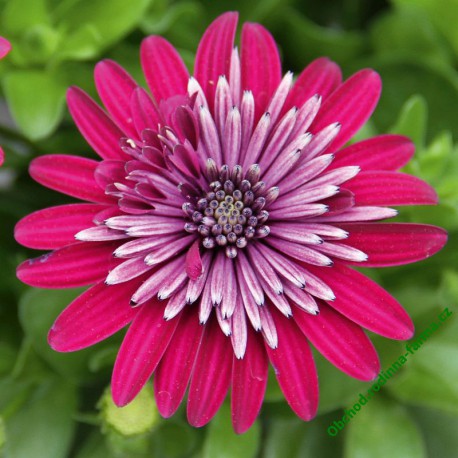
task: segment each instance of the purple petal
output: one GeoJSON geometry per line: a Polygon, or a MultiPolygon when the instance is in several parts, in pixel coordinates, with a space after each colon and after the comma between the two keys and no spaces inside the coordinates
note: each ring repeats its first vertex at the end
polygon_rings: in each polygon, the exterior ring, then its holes
{"type": "Polygon", "coordinates": [[[338,136],[332,143],[327,152],[336,151],[352,137],[367,120],[372,113],[378,101],[381,90],[381,81],[379,75],[371,69],[366,69],[358,72],[348,79],[331,94],[323,104],[312,125],[312,134],[335,122],[339,122],[342,126],[338,136]]]}
{"type": "Polygon", "coordinates": [[[250,332],[246,352],[243,359],[238,359],[234,356],[233,363],[231,405],[233,426],[236,433],[241,434],[247,431],[251,426],[255,420],[261,407],[265,392],[268,377],[268,359],[260,338],[254,332],[250,332]]]}
{"type": "Polygon", "coordinates": [[[360,264],[372,267],[379,267],[399,265],[415,262],[428,258],[443,248],[447,240],[447,233],[444,229],[430,225],[403,223],[370,223],[362,224],[353,223],[349,224],[338,224],[342,228],[350,233],[346,243],[362,251],[368,255],[368,260],[360,264]]]}
{"type": "Polygon", "coordinates": [[[48,336],[48,342],[53,349],[61,352],[76,351],[93,345],[107,338],[128,324],[135,316],[137,312],[129,306],[129,298],[139,282],[132,282],[126,285],[108,286],[103,283],[99,283],[86,291],[75,299],[59,316],[50,330],[48,336]]]}
{"type": "Polygon", "coordinates": [[[179,326],[179,331],[174,334],[173,340],[172,344],[168,347],[157,368],[154,379],[154,385],[155,397],[158,409],[160,413],[163,417],[167,418],[173,415],[181,403],[186,391],[205,327],[200,325],[194,311],[190,309],[182,313],[179,326]]]}
{"type": "Polygon", "coordinates": [[[186,257],[186,272],[189,278],[194,281],[198,279],[202,275],[203,271],[203,267],[199,249],[200,241],[196,240],[191,246],[188,251],[186,257]]]}
{"type": "Polygon", "coordinates": [[[125,134],[130,137],[137,138],[138,134],[133,124],[133,120],[130,103],[131,97],[138,85],[134,80],[122,67],[112,60],[105,60],[98,63],[95,68],[95,82],[98,93],[103,103],[116,123],[125,134]]]}
{"type": "Polygon", "coordinates": [[[0,37],[0,59],[3,59],[11,50],[11,45],[9,41],[3,37],[0,37]]]}
{"type": "Polygon", "coordinates": [[[434,205],[438,203],[438,198],[434,189],[426,182],[416,177],[402,173],[389,171],[369,171],[360,173],[354,178],[345,184],[345,188],[349,189],[355,196],[356,205],[392,206],[409,205],[434,205]]]}
{"type": "Polygon", "coordinates": [[[162,100],[166,100],[171,97],[180,94],[186,94],[187,85],[189,77],[189,74],[185,65],[179,54],[169,42],[163,38],[158,36],[150,36],[143,40],[141,47],[141,62],[148,86],[155,99],[158,103],[162,100]]]}
{"type": "Polygon", "coordinates": [[[132,93],[131,102],[131,111],[135,128],[140,135],[145,129],[157,129],[160,119],[157,109],[147,92],[142,88],[138,88],[132,93]]]}
{"type": "Polygon", "coordinates": [[[99,187],[94,177],[95,171],[99,163],[93,160],[81,157],[65,155],[47,155],[35,158],[31,163],[29,172],[33,179],[39,183],[49,188],[80,199],[100,203],[115,203],[114,198],[105,194],[104,190],[99,187]]]}
{"type": "Polygon", "coordinates": [[[202,341],[195,363],[190,386],[187,407],[187,416],[189,422],[192,426],[199,427],[203,426],[211,420],[218,410],[225,398],[230,384],[232,365],[232,348],[229,340],[221,331],[214,316],[205,327],[205,331],[202,341]]]}
{"type": "Polygon", "coordinates": [[[342,78],[341,71],[338,65],[327,58],[319,58],[310,63],[302,72],[298,77],[288,97],[285,107],[288,109],[293,106],[299,107],[316,94],[320,95],[324,100],[336,89],[341,82],[342,78]]]}
{"type": "Polygon", "coordinates": [[[298,326],[314,346],[334,365],[347,374],[360,380],[368,381],[374,379],[380,371],[380,363],[375,348],[370,340],[359,326],[336,312],[328,304],[320,303],[319,308],[320,313],[316,317],[300,310],[295,310],[293,317],[298,326]]]}
{"type": "Polygon", "coordinates": [[[105,278],[111,268],[113,268],[120,262],[112,256],[116,244],[112,243],[90,243],[82,242],[67,246],[36,258],[25,261],[17,268],[17,277],[23,282],[31,286],[46,288],[66,288],[83,286],[99,282],[105,278]]]}
{"type": "Polygon", "coordinates": [[[336,262],[333,267],[325,270],[309,267],[312,273],[321,278],[330,286],[336,297],[329,305],[352,321],[376,333],[391,339],[406,340],[412,336],[414,331],[413,323],[409,316],[399,303],[380,286],[370,279],[356,271],[336,262]]]}
{"type": "Polygon", "coordinates": [[[310,420],[316,415],[318,404],[318,398],[319,394],[318,381],[315,364],[307,340],[292,319],[288,320],[273,308],[272,313],[278,334],[279,344],[277,349],[272,349],[267,345],[265,345],[270,361],[274,369],[280,387],[288,403],[294,412],[302,419],[306,421],[310,420]]]}
{"type": "Polygon", "coordinates": [[[242,90],[251,90],[254,96],[256,109],[255,114],[255,122],[259,119],[266,108],[272,95],[279,85],[281,80],[281,62],[276,44],[272,36],[263,26],[253,23],[245,23],[242,29],[241,42],[241,60],[242,82],[242,90]]]}
{"type": "Polygon", "coordinates": [[[414,153],[415,147],[411,140],[406,137],[399,135],[387,135],[378,136],[355,143],[337,152],[336,156],[330,168],[334,168],[351,165],[358,165],[362,171],[377,170],[385,170],[392,171],[397,170],[404,166],[412,157],[414,153]]]}
{"type": "Polygon", "coordinates": [[[80,231],[93,225],[93,221],[95,217],[99,212],[108,207],[96,204],[69,204],[44,209],[31,213],[18,222],[15,228],[15,238],[18,242],[27,247],[37,249],[55,249],[75,242],[75,234],[80,231]]]}
{"type": "Polygon", "coordinates": [[[229,72],[234,39],[238,18],[238,13],[232,12],[228,12],[223,14],[210,24],[203,36],[201,40],[196,54],[194,75],[202,87],[207,99],[211,112],[213,105],[215,92],[219,76],[224,75],[229,76],[229,72]]]}
{"type": "Polygon", "coordinates": [[[163,304],[156,300],[152,300],[141,308],[128,330],[119,351],[113,370],[111,387],[113,399],[116,405],[121,407],[131,402],[148,380],[156,368],[169,344],[179,322],[178,318],[168,321],[163,319],[163,304]]]}
{"type": "Polygon", "coordinates": [[[126,159],[126,155],[121,149],[119,145],[119,140],[126,135],[121,131],[98,105],[83,91],[76,87],[71,87],[67,92],[67,101],[70,112],[78,128],[85,139],[98,154],[104,159],[126,159]]]}

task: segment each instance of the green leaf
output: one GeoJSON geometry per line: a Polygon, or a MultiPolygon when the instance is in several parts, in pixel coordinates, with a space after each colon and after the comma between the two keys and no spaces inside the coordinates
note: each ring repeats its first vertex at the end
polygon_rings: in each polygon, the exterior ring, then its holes
{"type": "Polygon", "coordinates": [[[241,436],[234,433],[231,422],[231,413],[229,404],[225,403],[211,422],[208,427],[207,435],[204,444],[202,457],[205,458],[255,458],[260,444],[260,425],[256,421],[251,428],[241,436]]]}
{"type": "Polygon", "coordinates": [[[110,451],[105,442],[104,438],[99,431],[94,431],[84,443],[80,450],[78,452],[75,458],[110,458],[114,456],[110,451]]]}
{"type": "Polygon", "coordinates": [[[56,128],[62,117],[65,101],[66,83],[58,72],[41,70],[35,70],[31,71],[15,71],[7,74],[4,80],[4,89],[6,98],[13,117],[18,126],[27,138],[34,140],[42,139],[49,135],[56,128]]]}
{"type": "Polygon", "coordinates": [[[345,458],[384,458],[388,456],[392,458],[419,458],[426,457],[425,447],[420,432],[406,410],[395,402],[374,397],[349,421],[345,445],[345,458]]]}
{"type": "Polygon", "coordinates": [[[34,394],[20,410],[6,421],[6,435],[7,439],[5,449],[8,458],[67,458],[70,449],[75,427],[72,417],[76,409],[76,396],[74,386],[66,382],[55,380],[50,380],[38,388],[34,394]]]}
{"type": "Polygon", "coordinates": [[[390,130],[391,132],[409,137],[415,144],[418,149],[422,149],[424,145],[425,139],[428,115],[427,103],[423,97],[419,95],[415,95],[411,97],[403,104],[395,124],[390,130]]]}
{"type": "Polygon", "coordinates": [[[420,428],[427,448],[429,458],[436,458],[451,457],[455,456],[458,449],[458,436],[456,433],[458,430],[458,416],[450,415],[438,410],[426,408],[417,408],[411,408],[412,414],[420,428]]]}
{"type": "Polygon", "coordinates": [[[56,10],[55,15],[58,22],[71,34],[79,30],[83,25],[88,26],[94,29],[98,36],[98,49],[100,50],[116,42],[133,29],[144,14],[151,0],[80,0],[73,2],[68,2],[56,10]]]}
{"type": "Polygon", "coordinates": [[[365,47],[365,42],[364,38],[360,33],[353,31],[345,31],[332,28],[328,28],[317,25],[296,11],[291,9],[284,12],[284,23],[278,32],[284,45],[283,49],[289,60],[292,60],[299,68],[303,68],[306,63],[318,57],[325,56],[342,63],[353,59],[361,53],[365,47]]]}
{"type": "Polygon", "coordinates": [[[77,381],[84,377],[88,377],[88,360],[91,354],[91,349],[88,349],[72,353],[59,353],[51,349],[47,341],[47,336],[50,328],[60,312],[72,301],[81,290],[49,290],[31,289],[22,297],[19,303],[19,317],[26,336],[28,338],[36,352],[42,357],[56,370],[63,375],[77,381]]]}
{"type": "Polygon", "coordinates": [[[9,0],[3,10],[1,18],[2,29],[2,33],[14,35],[19,35],[24,33],[31,27],[40,24],[49,25],[50,19],[47,8],[47,0],[9,0]]]}
{"type": "Polygon", "coordinates": [[[190,454],[196,447],[197,440],[200,436],[187,423],[177,422],[176,423],[175,418],[160,423],[157,428],[153,433],[151,440],[154,452],[152,456],[172,458],[180,458],[189,456],[190,454]]]}
{"type": "Polygon", "coordinates": [[[60,60],[85,60],[97,56],[99,48],[101,45],[101,38],[100,34],[94,25],[90,24],[82,24],[81,27],[70,33],[62,42],[56,54],[56,58],[60,60]]]}

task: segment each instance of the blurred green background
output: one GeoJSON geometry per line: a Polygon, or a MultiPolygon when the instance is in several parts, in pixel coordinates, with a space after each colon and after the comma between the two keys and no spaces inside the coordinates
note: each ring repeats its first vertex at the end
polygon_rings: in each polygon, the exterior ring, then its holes
{"type": "MultiPolygon", "coordinates": [[[[0,64],[0,143],[6,151],[6,162],[0,171],[0,456],[19,458],[202,457],[271,458],[327,457],[458,458],[458,295],[458,148],[454,142],[458,137],[458,0],[276,0],[224,1],[199,0],[0,0],[0,33],[11,41],[14,49],[0,64]],[[228,401],[213,421],[199,431],[187,425],[183,408],[170,420],[159,419],[149,388],[126,409],[114,409],[106,392],[115,355],[122,336],[118,335],[90,349],[73,354],[57,354],[47,347],[46,334],[54,319],[79,291],[31,290],[15,279],[15,265],[34,254],[15,244],[12,233],[16,221],[31,211],[70,201],[37,185],[28,177],[27,168],[31,158],[48,153],[92,154],[70,119],[64,101],[66,88],[74,83],[95,96],[92,72],[96,61],[107,56],[118,61],[143,82],[138,59],[139,43],[146,34],[162,34],[177,47],[191,68],[200,35],[216,16],[225,10],[240,10],[242,21],[258,21],[270,28],[278,43],[285,67],[297,73],[314,58],[327,55],[341,65],[345,76],[367,65],[380,72],[385,86],[376,114],[357,136],[361,139],[384,131],[409,135],[417,145],[416,156],[404,171],[419,176],[435,186],[441,199],[439,206],[402,209],[398,220],[431,223],[445,227],[451,236],[445,249],[432,259],[413,265],[367,272],[402,302],[413,318],[418,334],[428,327],[446,306],[455,313],[335,438],[328,435],[326,429],[371,386],[345,376],[317,354],[321,395],[319,415],[308,424],[297,419],[286,405],[274,379],[270,381],[261,415],[248,434],[236,437],[232,431],[228,401]]],[[[373,337],[385,370],[404,352],[404,343],[373,337]]]]}

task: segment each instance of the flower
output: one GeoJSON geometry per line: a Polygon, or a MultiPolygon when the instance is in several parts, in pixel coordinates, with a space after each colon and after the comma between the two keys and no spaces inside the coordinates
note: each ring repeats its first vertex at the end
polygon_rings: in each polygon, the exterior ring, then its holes
{"type": "MultiPolygon", "coordinates": [[[[11,45],[9,41],[3,37],[0,36],[0,60],[2,59],[9,53],[11,49],[11,45]]],[[[0,166],[3,165],[4,159],[4,152],[1,146],[0,147],[0,166]]]]}
{"type": "Polygon", "coordinates": [[[143,90],[116,62],[104,60],[95,67],[95,83],[107,114],[83,90],[73,87],[68,90],[68,106],[78,128],[102,160],[54,154],[34,159],[29,170],[34,179],[45,186],[88,202],[43,209],[26,217],[16,225],[16,239],[25,246],[54,251],[19,265],[17,277],[31,286],[50,288],[67,288],[93,284],[63,311],[49,332],[49,344],[57,351],[74,351],[98,343],[130,323],[112,371],[112,397],[119,407],[130,402],[154,373],[155,398],[161,415],[169,418],[180,405],[189,384],[187,413],[190,424],[202,427],[215,415],[231,386],[232,421],[236,432],[246,432],[257,416],[264,397],[270,361],[287,402],[298,416],[306,421],[315,417],[318,401],[318,381],[309,341],[336,367],[361,380],[375,379],[380,367],[376,351],[362,327],[392,339],[410,339],[414,324],[398,302],[374,282],[352,268],[400,265],[429,257],[445,245],[446,232],[429,225],[377,222],[397,215],[389,206],[437,204],[436,192],[425,182],[397,171],[412,157],[414,147],[406,137],[387,134],[344,146],[371,115],[381,92],[380,76],[370,69],[360,71],[342,83],[338,65],[324,58],[312,62],[294,82],[290,71],[282,78],[279,55],[273,37],[260,24],[243,24],[240,56],[233,44],[238,14],[230,12],[219,17],[209,26],[198,47],[193,78],[174,48],[160,36],[149,36],[141,45],[141,61],[150,92],[143,90]]]}

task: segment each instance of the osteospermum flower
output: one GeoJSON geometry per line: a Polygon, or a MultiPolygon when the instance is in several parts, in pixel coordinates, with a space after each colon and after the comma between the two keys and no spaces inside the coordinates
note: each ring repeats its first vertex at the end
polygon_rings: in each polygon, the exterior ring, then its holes
{"type": "Polygon", "coordinates": [[[405,136],[383,135],[343,147],[373,112],[381,90],[380,78],[373,70],[362,70],[342,83],[339,67],[328,59],[316,59],[295,80],[289,71],[282,79],[280,57],[271,35],[260,24],[244,24],[241,36],[241,53],[234,47],[237,13],[225,13],[210,25],[199,44],[192,78],[175,49],[165,39],[151,35],[141,45],[141,61],[150,92],[142,88],[115,62],[106,60],[95,66],[95,83],[107,113],[79,88],[70,88],[67,102],[78,128],[102,160],[60,155],[39,157],[30,165],[31,176],[43,185],[88,202],[43,209],[24,218],[16,228],[16,240],[29,247],[55,251],[23,263],[18,270],[19,279],[31,285],[50,289],[93,285],[64,310],[49,332],[49,344],[58,351],[75,351],[101,341],[130,323],[115,363],[112,379],[112,396],[119,407],[130,402],[154,373],[154,390],[159,411],[165,418],[174,414],[189,387],[186,413],[192,426],[203,426],[214,416],[231,386],[232,418],[236,432],[247,430],[258,414],[264,395],[270,362],[287,401],[297,416],[308,421],[317,413],[318,381],[309,341],[335,366],[361,381],[375,378],[380,366],[375,349],[362,327],[392,339],[408,339],[413,333],[412,321],[397,301],[373,281],[354,270],[352,266],[379,267],[414,262],[434,254],[446,243],[444,230],[428,225],[377,222],[397,214],[390,206],[437,203],[435,191],[423,181],[398,171],[413,155],[413,145],[405,136]]]}

